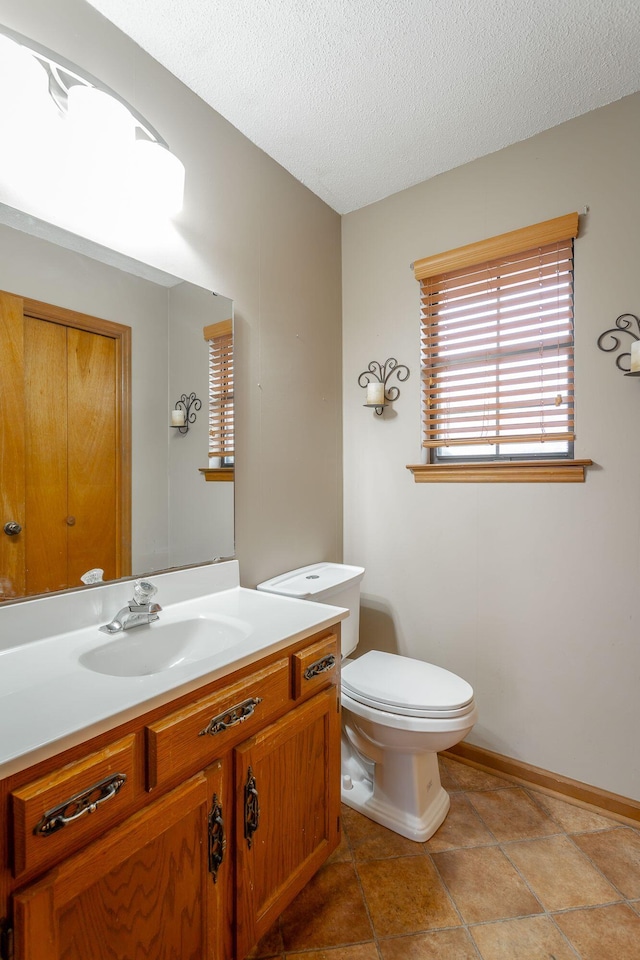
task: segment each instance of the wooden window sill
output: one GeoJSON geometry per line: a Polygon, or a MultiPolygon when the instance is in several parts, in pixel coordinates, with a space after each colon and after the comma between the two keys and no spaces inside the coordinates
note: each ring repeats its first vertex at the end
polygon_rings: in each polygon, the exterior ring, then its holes
{"type": "Polygon", "coordinates": [[[488,461],[482,462],[424,464],[407,465],[407,469],[411,471],[416,483],[445,482],[585,482],[586,467],[592,465],[592,459],[577,460],[488,461]]]}
{"type": "Polygon", "coordinates": [[[234,478],[234,467],[220,467],[218,468],[199,468],[199,471],[207,482],[233,482],[234,478]]]}

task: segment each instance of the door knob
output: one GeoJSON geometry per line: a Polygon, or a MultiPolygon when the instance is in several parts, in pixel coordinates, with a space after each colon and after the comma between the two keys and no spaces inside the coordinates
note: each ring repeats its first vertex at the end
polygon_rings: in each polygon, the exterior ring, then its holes
{"type": "Polygon", "coordinates": [[[68,526],[74,526],[76,522],[76,517],[71,515],[66,517],[66,522],[68,526]]]}
{"type": "Polygon", "coordinates": [[[10,521],[5,523],[3,529],[7,536],[15,536],[21,533],[22,528],[20,524],[14,521],[10,521]]]}

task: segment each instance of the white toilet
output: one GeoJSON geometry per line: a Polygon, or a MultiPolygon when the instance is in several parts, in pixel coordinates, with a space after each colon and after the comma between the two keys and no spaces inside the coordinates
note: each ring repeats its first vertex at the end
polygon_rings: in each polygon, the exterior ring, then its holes
{"type": "Polygon", "coordinates": [[[318,563],[279,576],[258,585],[259,590],[348,608],[351,616],[342,623],[342,671],[341,694],[343,725],[342,748],[342,801],[371,819],[412,840],[425,841],[438,829],[448,813],[450,800],[440,781],[437,752],[453,746],[469,733],[478,717],[472,687],[465,681],[449,671],[422,661],[374,650],[353,661],[346,659],[356,648],[359,638],[359,597],[364,568],[330,563],[318,563]]]}

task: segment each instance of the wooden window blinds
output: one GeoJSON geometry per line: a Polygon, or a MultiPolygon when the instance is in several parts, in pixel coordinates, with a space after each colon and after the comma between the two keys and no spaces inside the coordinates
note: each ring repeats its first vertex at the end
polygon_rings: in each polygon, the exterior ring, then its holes
{"type": "Polygon", "coordinates": [[[234,457],[234,384],[233,361],[233,340],[232,319],[216,323],[204,327],[204,338],[208,341],[209,349],[209,457],[234,457]]]}
{"type": "Polygon", "coordinates": [[[442,456],[498,456],[504,443],[514,455],[567,455],[574,436],[573,343],[573,239],[578,233],[578,217],[575,213],[415,262],[413,271],[421,286],[421,315],[424,445],[442,456]]]}

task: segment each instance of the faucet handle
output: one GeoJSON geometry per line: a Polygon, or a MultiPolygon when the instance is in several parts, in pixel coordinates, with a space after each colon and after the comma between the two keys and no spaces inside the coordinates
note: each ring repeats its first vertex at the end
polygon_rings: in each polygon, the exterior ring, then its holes
{"type": "Polygon", "coordinates": [[[151,599],[157,592],[157,587],[147,580],[140,579],[135,582],[133,594],[134,602],[139,605],[148,605],[151,599]]]}

